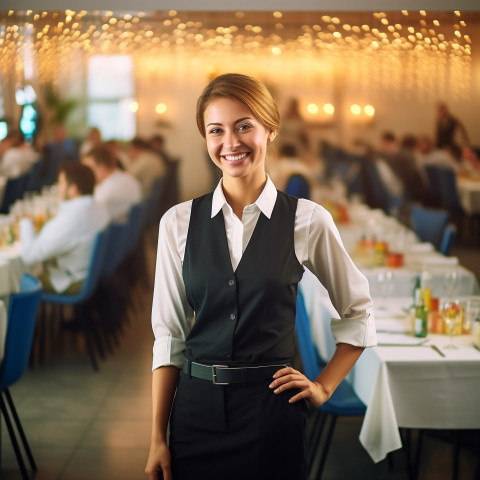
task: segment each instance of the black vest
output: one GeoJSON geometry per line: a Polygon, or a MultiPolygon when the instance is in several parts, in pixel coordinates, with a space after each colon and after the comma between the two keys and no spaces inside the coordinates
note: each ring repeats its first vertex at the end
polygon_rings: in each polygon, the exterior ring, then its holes
{"type": "Polygon", "coordinates": [[[188,301],[195,312],[195,322],[186,340],[185,358],[205,364],[262,364],[290,361],[294,353],[294,329],[297,287],[304,270],[296,258],[294,244],[294,226],[297,202],[297,198],[279,192],[270,220],[261,212],[252,236],[234,273],[232,266],[228,246],[222,209],[215,217],[211,219],[212,193],[193,200],[183,267],[183,276],[188,301]]]}

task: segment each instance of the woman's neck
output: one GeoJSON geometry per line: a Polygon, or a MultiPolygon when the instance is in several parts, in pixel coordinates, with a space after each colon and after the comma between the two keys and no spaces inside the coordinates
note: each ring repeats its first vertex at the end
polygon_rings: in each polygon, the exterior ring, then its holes
{"type": "Polygon", "coordinates": [[[267,180],[266,174],[263,176],[258,176],[255,178],[240,178],[224,177],[222,184],[224,194],[226,199],[236,216],[240,219],[242,219],[243,210],[245,206],[252,204],[257,200],[264,188],[267,180]]]}

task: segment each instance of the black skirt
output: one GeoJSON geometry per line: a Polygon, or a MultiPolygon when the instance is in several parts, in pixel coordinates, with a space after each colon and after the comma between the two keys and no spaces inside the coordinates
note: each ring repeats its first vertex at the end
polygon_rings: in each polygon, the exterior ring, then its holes
{"type": "Polygon", "coordinates": [[[272,379],[265,382],[219,386],[205,380],[190,378],[182,373],[179,382],[170,420],[170,447],[172,458],[172,480],[264,480],[270,478],[277,480],[306,480],[306,452],[304,431],[306,422],[307,408],[305,400],[289,405],[288,400],[298,391],[292,390],[276,395],[268,386],[272,379]]]}

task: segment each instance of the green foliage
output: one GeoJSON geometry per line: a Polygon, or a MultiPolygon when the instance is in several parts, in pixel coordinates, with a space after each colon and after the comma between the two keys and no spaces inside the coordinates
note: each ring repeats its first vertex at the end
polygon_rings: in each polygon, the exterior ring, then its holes
{"type": "Polygon", "coordinates": [[[65,99],[61,98],[57,90],[53,85],[49,83],[45,87],[45,100],[47,107],[54,113],[52,118],[55,123],[64,124],[70,113],[74,110],[77,105],[77,101],[73,99],[65,99]]]}

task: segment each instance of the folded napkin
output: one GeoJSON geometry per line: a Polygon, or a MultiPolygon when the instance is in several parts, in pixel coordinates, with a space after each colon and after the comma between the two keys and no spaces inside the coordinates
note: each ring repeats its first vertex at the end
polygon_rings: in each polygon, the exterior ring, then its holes
{"type": "Polygon", "coordinates": [[[424,243],[415,243],[410,245],[406,248],[407,253],[416,253],[431,252],[435,249],[434,248],[432,244],[427,242],[422,242],[424,243]]]}

